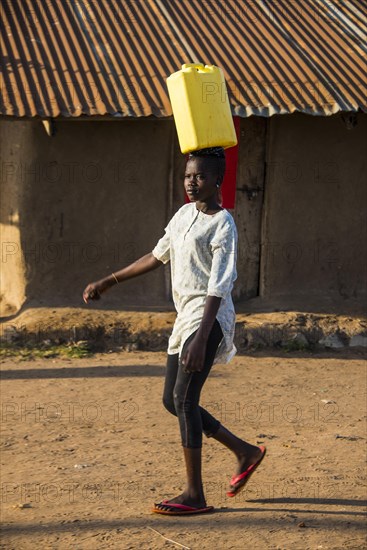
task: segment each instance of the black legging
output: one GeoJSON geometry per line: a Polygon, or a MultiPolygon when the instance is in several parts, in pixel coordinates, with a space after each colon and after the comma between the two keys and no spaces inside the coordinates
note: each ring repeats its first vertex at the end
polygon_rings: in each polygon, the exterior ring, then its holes
{"type": "Polygon", "coordinates": [[[216,318],[208,338],[203,371],[191,373],[184,373],[181,360],[185,355],[188,345],[194,337],[197,331],[193,332],[185,341],[179,362],[179,354],[167,354],[167,360],[166,373],[163,397],[163,404],[170,413],[178,417],[183,447],[198,448],[202,447],[202,431],[208,437],[212,437],[218,430],[220,422],[199,405],[199,401],[201,390],[212,366],[218,346],[223,338],[223,333],[219,323],[216,318]]]}

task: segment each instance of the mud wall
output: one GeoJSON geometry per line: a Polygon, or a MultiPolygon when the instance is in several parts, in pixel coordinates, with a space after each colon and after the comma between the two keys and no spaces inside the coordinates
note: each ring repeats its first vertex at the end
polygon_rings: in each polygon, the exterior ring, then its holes
{"type": "MultiPolygon", "coordinates": [[[[169,120],[104,121],[56,121],[54,135],[49,137],[40,121],[4,121],[0,122],[1,156],[1,207],[0,214],[2,247],[1,270],[2,315],[9,315],[30,306],[83,306],[81,295],[85,285],[127,265],[152,250],[172,215],[184,202],[183,179],[184,157],[179,150],[173,122],[169,120]]],[[[314,117],[296,113],[267,119],[241,119],[241,129],[236,204],[233,214],[239,231],[238,279],[234,290],[234,301],[259,296],[333,295],[338,300],[363,297],[366,292],[365,202],[367,115],[359,113],[356,126],[348,131],[340,115],[329,117],[314,117]]],[[[131,280],[105,294],[98,307],[119,309],[139,307],[171,309],[169,264],[153,272],[131,280]]]]}
{"type": "MultiPolygon", "coordinates": [[[[2,233],[3,313],[9,312],[31,305],[82,305],[81,295],[85,285],[127,265],[152,250],[158,240],[162,236],[169,213],[167,189],[173,127],[170,121],[92,122],[56,122],[54,137],[48,136],[41,122],[2,121],[0,125],[1,137],[1,194],[3,199],[1,214],[2,233]]],[[[128,281],[104,295],[103,305],[107,307],[119,307],[123,304],[160,304],[166,300],[165,280],[161,273],[155,272],[128,281]]],[[[163,271],[170,268],[161,266],[163,271]]]]}
{"type": "Polygon", "coordinates": [[[288,116],[275,116],[269,119],[266,149],[266,163],[265,192],[262,219],[261,256],[259,293],[263,296],[292,295],[330,295],[336,299],[361,298],[366,295],[367,268],[366,241],[366,222],[367,188],[366,184],[367,114],[358,113],[356,126],[348,130],[341,114],[328,117],[313,117],[298,113],[288,116]]]}

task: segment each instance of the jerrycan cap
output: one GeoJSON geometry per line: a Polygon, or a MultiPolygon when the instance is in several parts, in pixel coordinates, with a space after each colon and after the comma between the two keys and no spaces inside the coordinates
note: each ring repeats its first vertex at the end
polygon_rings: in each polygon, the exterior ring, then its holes
{"type": "Polygon", "coordinates": [[[213,65],[205,65],[202,63],[187,63],[182,65],[182,71],[187,71],[195,69],[199,72],[212,72],[215,66],[213,65]]]}

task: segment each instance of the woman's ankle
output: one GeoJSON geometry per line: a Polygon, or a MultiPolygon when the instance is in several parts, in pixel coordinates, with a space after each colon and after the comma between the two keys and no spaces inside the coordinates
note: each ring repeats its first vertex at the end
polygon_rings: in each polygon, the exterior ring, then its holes
{"type": "Polygon", "coordinates": [[[204,490],[199,490],[195,488],[186,488],[183,492],[184,497],[191,501],[196,502],[206,501],[205,500],[204,490]]]}

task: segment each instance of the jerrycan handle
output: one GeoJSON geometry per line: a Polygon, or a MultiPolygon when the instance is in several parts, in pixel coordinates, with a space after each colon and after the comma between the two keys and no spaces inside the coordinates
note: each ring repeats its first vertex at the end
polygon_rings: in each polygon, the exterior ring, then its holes
{"type": "Polygon", "coordinates": [[[193,68],[196,68],[199,72],[199,70],[203,72],[212,72],[213,68],[213,65],[208,66],[201,63],[188,63],[182,65],[182,70],[193,68]]]}

